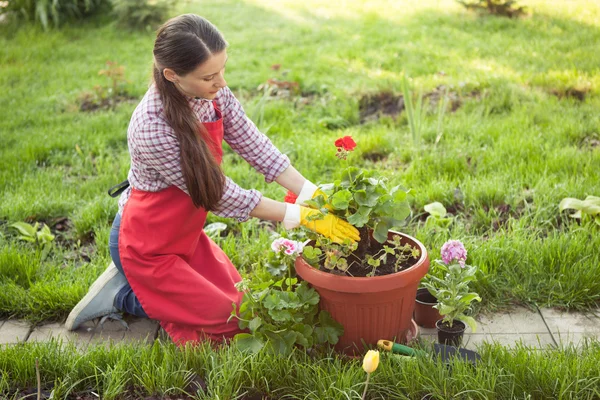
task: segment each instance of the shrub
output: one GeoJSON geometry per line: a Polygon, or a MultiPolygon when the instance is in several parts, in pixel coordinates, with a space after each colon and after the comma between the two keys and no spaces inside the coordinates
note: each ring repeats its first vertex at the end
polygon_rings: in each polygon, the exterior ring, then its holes
{"type": "Polygon", "coordinates": [[[41,24],[46,31],[52,25],[56,27],[68,20],[81,19],[92,15],[105,9],[109,0],[11,0],[0,6],[0,14],[5,14],[28,21],[41,24]]]}
{"type": "Polygon", "coordinates": [[[493,15],[505,16],[510,18],[523,16],[529,13],[525,6],[519,6],[515,0],[456,0],[461,4],[468,9],[473,9],[486,12],[493,15]]]}
{"type": "Polygon", "coordinates": [[[166,20],[168,14],[175,4],[175,0],[112,0],[113,12],[115,14],[118,25],[124,28],[131,29],[153,29],[166,20]]]}

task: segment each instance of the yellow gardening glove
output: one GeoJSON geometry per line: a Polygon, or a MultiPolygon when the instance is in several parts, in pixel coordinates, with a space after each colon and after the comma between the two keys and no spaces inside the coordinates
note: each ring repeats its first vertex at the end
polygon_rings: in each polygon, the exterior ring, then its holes
{"type": "Polygon", "coordinates": [[[332,214],[324,215],[318,210],[293,204],[287,204],[286,212],[283,223],[286,229],[291,229],[296,227],[302,225],[313,231],[322,235],[337,243],[343,243],[346,238],[353,242],[361,240],[357,229],[347,222],[332,214]],[[316,216],[323,216],[319,219],[309,220],[316,216]]]}
{"type": "Polygon", "coordinates": [[[342,243],[345,239],[349,239],[353,242],[360,240],[359,232],[356,228],[347,222],[332,214],[324,215],[322,219],[308,220],[311,217],[323,215],[320,211],[306,207],[300,207],[300,224],[313,231],[323,235],[337,243],[342,243]]]}

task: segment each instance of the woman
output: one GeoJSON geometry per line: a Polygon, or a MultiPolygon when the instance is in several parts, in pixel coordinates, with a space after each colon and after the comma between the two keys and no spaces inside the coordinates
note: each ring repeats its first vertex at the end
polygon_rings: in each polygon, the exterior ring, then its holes
{"type": "Polygon", "coordinates": [[[99,317],[108,318],[119,311],[158,320],[176,344],[206,339],[221,340],[240,332],[235,321],[228,322],[233,303],[239,304],[242,294],[233,286],[242,279],[224,252],[202,232],[207,212],[244,221],[252,217],[283,222],[287,229],[303,225],[338,242],[348,239],[359,240],[358,232],[354,227],[330,214],[312,221],[319,211],[300,205],[317,194],[316,186],[304,178],[245,115],[241,106],[227,86],[224,75],[227,58],[226,43],[219,31],[208,21],[196,15],[186,14],[167,21],[158,31],[154,47],[154,82],[134,112],[128,130],[128,142],[131,158],[128,181],[131,185],[121,194],[118,213],[114,221],[109,244],[113,262],[94,283],[86,295],[71,312],[66,323],[67,329],[74,330],[84,322],[99,317]],[[264,176],[267,182],[275,181],[299,196],[295,204],[288,204],[265,198],[257,190],[245,190],[223,175],[220,165],[222,156],[222,139],[264,176]]]}

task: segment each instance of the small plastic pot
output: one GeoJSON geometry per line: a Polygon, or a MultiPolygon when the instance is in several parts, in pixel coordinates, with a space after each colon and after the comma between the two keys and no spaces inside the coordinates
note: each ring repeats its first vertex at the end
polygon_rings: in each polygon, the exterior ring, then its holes
{"type": "Polygon", "coordinates": [[[436,326],[438,334],[438,342],[447,345],[458,347],[461,345],[463,337],[464,332],[466,329],[466,325],[461,321],[457,320],[453,320],[453,325],[451,327],[441,319],[436,322],[436,326]]]}
{"type": "Polygon", "coordinates": [[[418,325],[424,328],[436,328],[436,321],[442,319],[442,317],[437,309],[433,308],[437,303],[437,299],[425,288],[421,288],[417,290],[414,313],[414,319],[417,324],[418,325]]]}

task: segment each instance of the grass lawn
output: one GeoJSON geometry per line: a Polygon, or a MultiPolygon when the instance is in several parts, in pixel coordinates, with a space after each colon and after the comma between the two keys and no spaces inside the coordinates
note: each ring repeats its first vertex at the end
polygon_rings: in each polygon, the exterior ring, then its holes
{"type": "MultiPolygon", "coordinates": [[[[600,4],[591,0],[560,2],[528,1],[533,16],[519,20],[477,16],[451,0],[405,1],[347,1],[342,5],[317,1],[226,0],[217,2],[188,2],[175,13],[195,12],[216,23],[230,44],[227,80],[248,114],[307,178],[322,184],[339,176],[333,140],[351,134],[359,144],[348,160],[353,164],[380,170],[394,183],[413,189],[412,218],[400,229],[419,238],[437,259],[443,241],[460,238],[469,250],[469,262],[480,267],[484,277],[474,286],[483,299],[481,312],[519,304],[584,310],[600,305],[600,228],[588,220],[580,223],[558,212],[562,198],[600,195],[600,51],[600,4]],[[414,92],[428,94],[419,143],[413,142],[406,114],[369,118],[367,114],[379,100],[402,94],[402,75],[407,74],[414,92]],[[439,200],[454,216],[449,230],[424,227],[424,205],[439,200]],[[298,82],[301,94],[275,97],[257,88],[270,79],[298,82]],[[441,115],[435,102],[447,90],[449,110],[441,115]]],[[[105,190],[126,178],[129,162],[125,130],[138,99],[145,93],[151,74],[153,32],[134,33],[117,30],[110,21],[98,19],[48,32],[33,27],[0,25],[0,233],[0,317],[26,318],[35,322],[63,319],[109,262],[108,235],[118,204],[105,190]],[[77,99],[97,85],[108,85],[107,78],[98,74],[108,59],[126,68],[127,91],[135,100],[121,103],[113,110],[81,111],[77,99]],[[16,231],[7,226],[17,221],[46,222],[57,236],[52,253],[42,262],[35,246],[18,240],[16,231]]],[[[491,347],[484,355],[490,369],[455,369],[456,379],[443,366],[421,376],[427,363],[394,365],[391,358],[372,390],[383,398],[431,392],[442,398],[453,395],[469,398],[598,398],[600,390],[587,388],[592,369],[600,357],[597,346],[582,355],[573,350],[549,355],[560,365],[552,371],[542,353],[510,352],[491,347]],[[539,377],[515,366],[533,357],[539,377]],[[579,376],[574,363],[590,363],[579,376]],[[480,389],[470,393],[466,382],[480,389]]],[[[288,362],[262,356],[229,364],[241,355],[200,350],[206,361],[177,360],[180,373],[203,361],[219,364],[210,380],[225,390],[208,398],[230,399],[254,386],[262,393],[293,394],[291,398],[356,398],[362,372],[357,364],[338,364],[334,359],[304,364],[302,354],[288,362]],[[269,364],[296,371],[285,380],[268,380],[269,364]]],[[[270,250],[270,226],[255,220],[242,223],[210,216],[208,221],[227,223],[226,235],[216,239],[244,274],[270,250]]],[[[269,184],[229,149],[225,150],[224,171],[242,187],[259,189],[268,197],[283,199],[283,188],[269,184]]],[[[126,348],[87,358],[127,360],[87,371],[103,389],[108,379],[131,369],[134,350],[126,348]]],[[[60,348],[51,346],[38,350],[53,360],[60,348]]],[[[84,379],[56,372],[56,379],[84,379]]],[[[6,375],[1,375],[0,392],[8,385],[6,375]]],[[[86,358],[62,363],[88,362],[86,358]]]]}

